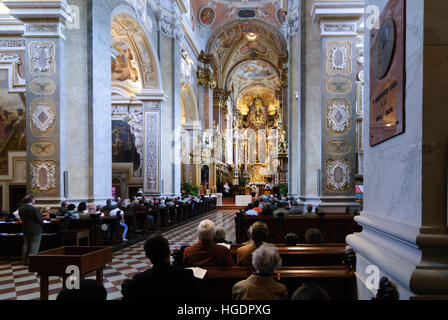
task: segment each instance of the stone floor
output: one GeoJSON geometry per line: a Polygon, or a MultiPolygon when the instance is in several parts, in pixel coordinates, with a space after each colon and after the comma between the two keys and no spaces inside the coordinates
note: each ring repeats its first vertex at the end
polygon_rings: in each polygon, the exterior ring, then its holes
{"type": "MultiPolygon", "coordinates": [[[[121,299],[121,284],[124,279],[131,278],[136,274],[149,268],[150,264],[143,251],[143,242],[118,251],[113,254],[113,260],[111,264],[106,266],[104,270],[104,285],[108,293],[108,300],[116,300],[121,299]]],[[[20,259],[14,259],[10,260],[0,260],[0,300],[39,300],[39,279],[35,273],[30,273],[27,267],[22,265],[20,259]]],[[[220,225],[224,227],[227,233],[227,239],[235,243],[235,231],[234,216],[235,210],[222,210],[197,219],[163,233],[166,238],[169,239],[171,250],[175,250],[185,244],[193,243],[197,241],[196,227],[200,221],[207,218],[215,222],[217,226],[220,225]]],[[[62,286],[62,280],[58,277],[50,277],[49,294],[49,299],[54,301],[62,286]]],[[[92,277],[87,277],[94,279],[93,274],[92,277]]]]}

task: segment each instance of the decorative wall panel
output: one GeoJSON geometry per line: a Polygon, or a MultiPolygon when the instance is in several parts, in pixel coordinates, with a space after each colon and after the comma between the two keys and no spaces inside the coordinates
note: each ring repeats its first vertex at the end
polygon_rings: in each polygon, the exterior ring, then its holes
{"type": "Polygon", "coordinates": [[[351,57],[352,53],[352,45],[350,41],[328,41],[326,47],[326,51],[327,59],[326,66],[327,74],[331,76],[338,75],[350,75],[352,72],[352,61],[351,57]]]}
{"type": "Polygon", "coordinates": [[[30,84],[30,89],[33,94],[38,95],[51,95],[55,92],[56,86],[55,82],[53,80],[46,78],[37,78],[33,80],[32,80],[30,84]]]}
{"type": "Polygon", "coordinates": [[[53,142],[49,141],[34,141],[36,142],[32,143],[31,148],[30,148],[33,155],[37,157],[47,157],[51,156],[55,154],[56,147],[53,142]]]}
{"type": "Polygon", "coordinates": [[[344,98],[337,98],[330,100],[330,101],[327,107],[327,125],[330,130],[335,133],[340,134],[344,133],[347,130],[351,128],[351,119],[352,113],[350,104],[348,100],[344,98]]]}
{"type": "Polygon", "coordinates": [[[326,169],[327,177],[327,191],[344,191],[350,188],[351,184],[351,167],[352,165],[350,159],[329,159],[327,162],[327,171],[326,169]]]}
{"type": "MultiPolygon", "coordinates": [[[[160,110],[156,109],[144,110],[145,139],[144,148],[145,148],[144,161],[144,192],[147,194],[160,194],[160,110]]],[[[164,160],[169,161],[169,158],[164,160]]]]}
{"type": "Polygon", "coordinates": [[[30,118],[31,126],[31,130],[33,135],[39,137],[49,137],[53,135],[55,128],[56,110],[56,106],[53,100],[48,98],[49,99],[34,99],[31,104],[30,112],[31,112],[30,118]]]}
{"type": "Polygon", "coordinates": [[[43,42],[35,41],[31,41],[29,45],[30,59],[29,63],[30,73],[33,75],[52,75],[56,73],[55,52],[55,43],[51,41],[41,41],[43,42]]]}
{"type": "Polygon", "coordinates": [[[32,181],[31,183],[33,192],[46,193],[53,193],[56,189],[56,180],[55,176],[56,172],[56,161],[47,161],[35,160],[31,162],[31,167],[32,181]]]}

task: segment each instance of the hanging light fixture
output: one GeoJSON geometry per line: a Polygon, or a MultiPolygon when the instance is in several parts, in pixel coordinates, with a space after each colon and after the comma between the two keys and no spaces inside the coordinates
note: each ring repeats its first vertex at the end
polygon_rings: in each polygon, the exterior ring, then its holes
{"type": "Polygon", "coordinates": [[[246,36],[249,41],[255,41],[257,39],[257,35],[255,33],[251,32],[246,35],[246,36]]]}

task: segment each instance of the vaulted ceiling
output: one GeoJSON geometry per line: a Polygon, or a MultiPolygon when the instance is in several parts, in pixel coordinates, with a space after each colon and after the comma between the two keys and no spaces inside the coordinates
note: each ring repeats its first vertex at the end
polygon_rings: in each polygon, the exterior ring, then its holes
{"type": "Polygon", "coordinates": [[[274,70],[278,70],[282,67],[282,63],[287,60],[288,55],[286,42],[278,30],[267,24],[261,21],[244,19],[234,21],[225,25],[214,32],[209,39],[207,47],[207,53],[213,56],[216,68],[216,74],[219,87],[229,90],[231,80],[229,77],[234,69],[243,62],[248,61],[262,61],[272,66],[274,70]],[[250,39],[247,35],[255,35],[257,39],[250,39]]]}

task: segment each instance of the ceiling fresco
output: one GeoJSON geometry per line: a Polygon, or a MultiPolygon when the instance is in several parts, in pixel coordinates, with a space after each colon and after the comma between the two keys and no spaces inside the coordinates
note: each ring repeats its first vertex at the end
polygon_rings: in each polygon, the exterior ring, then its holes
{"type": "Polygon", "coordinates": [[[263,22],[256,20],[247,21],[243,20],[237,20],[226,25],[211,35],[207,47],[207,52],[214,55],[216,63],[218,79],[218,85],[222,87],[229,84],[229,79],[228,75],[241,61],[254,60],[266,61],[280,70],[282,59],[287,59],[287,49],[285,41],[279,32],[263,22]],[[250,40],[247,36],[254,33],[256,40],[250,40]]]}
{"type": "Polygon", "coordinates": [[[275,0],[262,0],[254,1],[236,0],[232,1],[224,0],[196,0],[191,2],[193,11],[198,20],[203,26],[212,30],[215,30],[223,25],[236,19],[261,19],[266,22],[275,26],[279,26],[282,22],[281,12],[283,12],[283,1],[275,0]]]}
{"type": "Polygon", "coordinates": [[[152,48],[144,31],[139,23],[131,17],[126,14],[118,14],[112,19],[111,28],[112,43],[111,48],[112,59],[111,64],[112,81],[113,91],[123,96],[131,96],[137,92],[139,92],[143,89],[151,89],[158,88],[160,83],[156,65],[156,60],[152,48]]]}
{"type": "Polygon", "coordinates": [[[234,96],[238,96],[239,92],[243,89],[251,85],[256,84],[265,86],[275,91],[280,89],[280,81],[276,69],[270,64],[266,62],[259,60],[253,61],[245,61],[243,62],[233,69],[228,78],[229,83],[228,87],[234,94],[234,96]]]}

